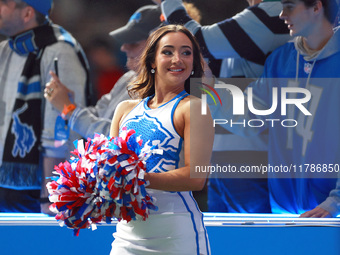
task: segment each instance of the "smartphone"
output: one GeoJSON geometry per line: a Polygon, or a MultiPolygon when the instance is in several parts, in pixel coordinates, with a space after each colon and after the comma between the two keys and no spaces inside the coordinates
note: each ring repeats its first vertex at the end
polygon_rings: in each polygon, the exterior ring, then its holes
{"type": "Polygon", "coordinates": [[[58,58],[54,58],[54,65],[55,73],[59,78],[58,67],[58,58]]]}

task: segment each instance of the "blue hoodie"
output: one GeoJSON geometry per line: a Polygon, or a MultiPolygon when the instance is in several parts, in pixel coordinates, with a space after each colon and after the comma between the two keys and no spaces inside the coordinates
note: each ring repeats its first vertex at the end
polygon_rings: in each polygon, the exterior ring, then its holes
{"type": "Polygon", "coordinates": [[[306,211],[311,210],[318,206],[330,212],[333,217],[340,213],[340,182],[336,179],[340,166],[340,99],[340,29],[336,28],[333,36],[328,42],[323,49],[312,57],[308,57],[299,46],[298,39],[294,42],[290,42],[278,48],[267,58],[263,74],[260,79],[250,85],[253,89],[253,104],[255,109],[263,110],[272,108],[272,88],[278,87],[278,99],[281,99],[280,89],[287,86],[288,80],[300,82],[298,86],[311,92],[312,98],[303,105],[312,115],[308,117],[300,110],[295,107],[288,106],[287,115],[282,115],[280,100],[278,102],[278,109],[269,116],[254,115],[249,111],[243,116],[232,115],[231,109],[231,95],[225,90],[217,90],[223,102],[223,107],[217,108],[208,101],[211,112],[214,119],[221,119],[232,118],[234,122],[243,118],[247,120],[252,119],[294,119],[299,124],[293,128],[283,127],[279,121],[275,121],[275,127],[269,122],[264,121],[265,125],[260,128],[250,128],[237,125],[224,127],[235,133],[243,135],[250,135],[258,133],[268,128],[269,132],[268,157],[268,163],[272,166],[282,166],[290,169],[292,174],[295,170],[301,175],[268,173],[268,181],[272,213],[295,213],[300,214],[306,211]],[[333,168],[333,173],[330,178],[326,178],[322,171],[329,173],[333,168]]]}
{"type": "MultiPolygon", "coordinates": [[[[307,172],[307,174],[299,177],[310,177],[309,173],[319,171],[339,171],[340,161],[340,102],[339,98],[340,94],[340,31],[337,27],[333,36],[319,53],[312,57],[306,56],[303,50],[299,45],[298,38],[293,42],[288,43],[274,51],[267,60],[262,78],[275,77],[299,80],[299,87],[308,89],[311,93],[312,97],[308,104],[304,104],[306,108],[312,115],[306,116],[296,108],[290,117],[298,121],[298,126],[294,128],[287,128],[280,125],[270,128],[269,137],[269,164],[288,166],[294,168],[298,171],[307,172]]],[[[340,211],[340,199],[339,182],[336,188],[336,178],[324,178],[322,173],[312,176],[322,178],[274,178],[276,173],[270,173],[268,181],[272,211],[274,213],[302,213],[318,206],[328,211],[335,217],[340,211]]],[[[287,82],[283,85],[272,81],[267,86],[263,86],[261,79],[253,85],[255,98],[260,101],[264,109],[269,109],[272,104],[272,96],[270,87],[287,87],[287,82]]],[[[276,119],[289,118],[289,109],[287,112],[288,116],[282,116],[279,110],[270,117],[276,119]]]]}

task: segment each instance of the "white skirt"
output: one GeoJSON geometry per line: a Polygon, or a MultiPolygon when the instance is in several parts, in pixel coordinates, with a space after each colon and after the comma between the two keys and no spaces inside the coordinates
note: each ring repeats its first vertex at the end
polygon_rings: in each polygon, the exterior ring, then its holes
{"type": "Polygon", "coordinates": [[[196,205],[194,209],[192,205],[196,204],[190,193],[180,194],[171,194],[171,196],[177,196],[177,202],[179,195],[183,198],[183,203],[188,211],[184,212],[165,212],[150,214],[146,221],[130,221],[129,223],[122,221],[117,224],[116,232],[113,235],[115,239],[112,244],[112,249],[110,255],[148,255],[152,254],[173,255],[210,255],[210,249],[207,233],[203,223],[203,216],[196,205]],[[194,204],[190,201],[193,200],[194,204]]]}

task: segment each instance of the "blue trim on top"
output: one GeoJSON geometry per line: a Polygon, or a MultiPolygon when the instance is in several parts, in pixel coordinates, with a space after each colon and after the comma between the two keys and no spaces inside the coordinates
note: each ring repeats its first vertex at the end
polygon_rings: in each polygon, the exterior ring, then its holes
{"type": "Polygon", "coordinates": [[[146,100],[142,100],[145,102],[144,103],[143,105],[146,110],[150,110],[152,109],[148,107],[148,103],[150,99],[154,97],[154,95],[150,96],[144,99],[146,100]]]}
{"type": "Polygon", "coordinates": [[[197,251],[197,255],[201,254],[200,253],[199,250],[200,252],[199,243],[199,237],[197,229],[195,222],[194,215],[192,211],[190,210],[188,205],[186,201],[181,193],[182,192],[177,192],[177,193],[181,198],[188,212],[190,213],[193,224],[193,227],[196,234],[196,239],[197,251]]]}
{"type": "MultiPolygon", "coordinates": [[[[163,104],[156,108],[155,109],[161,108],[162,107],[166,105],[176,99],[180,97],[186,93],[185,89],[184,91],[183,91],[178,94],[173,98],[167,102],[163,104]]],[[[150,99],[154,97],[154,95],[147,97],[145,101],[144,106],[146,110],[151,110],[153,109],[149,108],[148,103],[150,99]]]]}
{"type": "MultiPolygon", "coordinates": [[[[204,229],[205,237],[206,245],[207,255],[211,254],[209,252],[209,243],[208,238],[207,231],[204,225],[204,221],[203,218],[204,216],[202,212],[201,214],[201,219],[202,225],[204,229]]],[[[199,207],[196,201],[193,196],[192,192],[190,190],[189,195],[193,200],[193,201],[195,204],[198,211],[200,211],[199,207]]]]}

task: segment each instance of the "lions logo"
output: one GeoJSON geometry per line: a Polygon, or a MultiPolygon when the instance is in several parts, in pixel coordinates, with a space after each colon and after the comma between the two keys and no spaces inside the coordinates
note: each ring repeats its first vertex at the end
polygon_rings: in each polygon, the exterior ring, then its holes
{"type": "Polygon", "coordinates": [[[127,121],[123,126],[127,127],[127,129],[132,129],[136,131],[136,134],[143,140],[142,146],[156,146],[157,149],[163,150],[163,155],[156,154],[151,156],[146,163],[146,168],[147,172],[166,172],[176,168],[179,160],[179,153],[181,149],[182,141],[181,139],[173,136],[168,130],[164,128],[162,124],[154,117],[149,116],[148,114],[144,112],[143,115],[138,115],[134,118],[127,121]]]}
{"type": "Polygon", "coordinates": [[[11,128],[11,132],[15,135],[15,141],[14,146],[12,152],[13,157],[17,157],[18,153],[21,158],[25,157],[26,154],[30,152],[34,145],[36,141],[37,140],[33,130],[32,126],[28,126],[27,124],[21,122],[19,116],[22,113],[28,108],[28,104],[24,104],[20,109],[16,110],[13,114],[13,123],[11,128]]]}

